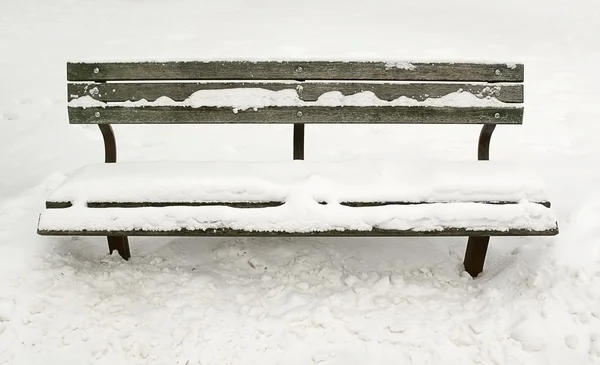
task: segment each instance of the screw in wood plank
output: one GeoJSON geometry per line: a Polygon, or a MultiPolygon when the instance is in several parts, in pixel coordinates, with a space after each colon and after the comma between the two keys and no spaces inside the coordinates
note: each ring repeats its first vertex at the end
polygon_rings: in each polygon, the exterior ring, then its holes
{"type": "Polygon", "coordinates": [[[497,119],[501,118],[500,117],[500,113],[495,113],[494,117],[497,119]]]}
{"type": "Polygon", "coordinates": [[[95,114],[95,117],[98,117],[96,118],[100,117],[100,112],[95,112],[94,116],[95,114]]]}
{"type": "Polygon", "coordinates": [[[97,68],[94,68],[93,72],[96,74],[100,73],[99,72],[99,68],[95,67],[97,68]]]}
{"type": "Polygon", "coordinates": [[[495,70],[495,75],[499,76],[501,73],[502,72],[498,69],[495,70]]]}
{"type": "Polygon", "coordinates": [[[298,68],[297,66],[296,72],[300,73],[303,72],[303,68],[299,66],[298,68]]]}
{"type": "Polygon", "coordinates": [[[300,118],[304,115],[303,114],[301,111],[298,111],[296,114],[297,117],[300,118]]]}

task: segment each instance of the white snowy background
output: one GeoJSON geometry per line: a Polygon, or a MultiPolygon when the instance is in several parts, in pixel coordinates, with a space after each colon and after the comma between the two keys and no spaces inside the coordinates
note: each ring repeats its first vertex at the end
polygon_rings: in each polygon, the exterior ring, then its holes
{"type": "MultiPolygon", "coordinates": [[[[1,0],[0,11],[0,364],[455,364],[600,364],[600,90],[600,5],[597,0],[467,1],[322,1],[61,0],[1,0]],[[131,238],[133,258],[128,262],[107,254],[105,238],[45,238],[36,235],[36,223],[48,194],[79,166],[103,160],[102,138],[96,126],[69,126],[66,111],[66,61],[154,59],[314,59],[455,60],[522,62],[526,65],[524,126],[499,126],[492,141],[491,159],[521,163],[545,178],[562,233],[552,238],[492,238],[484,273],[475,281],[461,270],[466,238],[413,238],[263,239],[131,238]]],[[[291,126],[116,126],[121,161],[164,159],[281,161],[291,158],[291,126]]],[[[478,126],[313,126],[307,127],[307,160],[328,161],[360,157],[399,160],[407,156],[447,160],[475,160],[478,126]]]]}

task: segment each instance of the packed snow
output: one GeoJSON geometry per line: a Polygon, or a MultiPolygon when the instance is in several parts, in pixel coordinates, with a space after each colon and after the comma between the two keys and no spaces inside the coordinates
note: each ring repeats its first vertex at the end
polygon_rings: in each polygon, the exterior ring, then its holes
{"type": "Polygon", "coordinates": [[[415,70],[416,66],[409,62],[405,61],[389,61],[385,63],[385,65],[386,69],[390,69],[395,68],[406,70],[415,70]]]}
{"type": "Polygon", "coordinates": [[[437,163],[432,161],[416,163],[366,160],[324,162],[296,161],[252,163],[234,162],[178,162],[168,161],[87,165],[76,172],[48,196],[50,202],[71,202],[74,207],[66,209],[48,209],[40,216],[39,227],[40,231],[123,231],[144,230],[160,231],[205,230],[227,228],[250,231],[309,232],[385,229],[423,231],[437,231],[445,229],[461,229],[507,231],[513,229],[544,231],[556,229],[556,218],[551,210],[535,202],[547,202],[543,180],[526,171],[519,171],[518,166],[488,161],[473,161],[437,163]],[[169,202],[173,203],[204,202],[282,202],[283,206],[255,209],[235,209],[224,206],[198,207],[175,206],[167,208],[87,209],[88,202],[169,202]],[[435,204],[368,207],[357,208],[338,205],[345,202],[429,202],[435,204]],[[478,204],[474,202],[511,202],[519,204],[501,205],[478,204]]]}
{"type": "Polygon", "coordinates": [[[199,90],[195,92],[188,98],[180,103],[165,96],[160,97],[154,101],[144,100],[106,103],[95,99],[88,95],[71,100],[68,105],[72,107],[84,108],[113,106],[132,107],[157,106],[178,106],[198,108],[203,107],[230,107],[234,112],[268,107],[299,106],[325,106],[332,107],[355,106],[416,106],[439,107],[504,107],[509,108],[522,107],[522,104],[512,103],[504,103],[493,97],[480,97],[468,92],[456,92],[435,98],[428,98],[422,101],[403,96],[390,101],[379,99],[372,91],[365,91],[350,95],[344,95],[338,91],[326,92],[313,102],[301,100],[295,88],[275,91],[259,88],[232,88],[234,89],[199,90]]]}
{"type": "Polygon", "coordinates": [[[393,161],[358,159],[330,162],[306,161],[290,161],[266,162],[208,162],[174,161],[128,162],[113,164],[89,164],[76,171],[47,197],[50,202],[72,202],[76,205],[84,205],[89,202],[284,202],[302,196],[316,202],[516,202],[524,200],[535,202],[548,202],[545,182],[540,177],[517,164],[500,161],[411,161],[407,160],[393,161]]]}
{"type": "MultiPolygon", "coordinates": [[[[600,6],[596,0],[503,1],[501,7],[477,0],[416,2],[380,1],[191,1],[66,1],[3,1],[0,13],[0,122],[3,128],[0,137],[0,356],[0,364],[306,364],[600,364],[600,144],[599,72],[600,56],[600,6]],[[102,138],[96,126],[69,125],[66,105],[66,61],[107,60],[313,59],[442,60],[524,63],[525,67],[525,114],[523,126],[498,126],[492,139],[490,160],[519,165],[542,178],[562,232],[556,237],[492,237],[484,272],[475,280],[463,271],[465,238],[131,238],[132,260],[125,262],[117,255],[108,256],[104,237],[43,237],[35,234],[39,216],[50,193],[82,166],[103,161],[102,138]]],[[[292,159],[291,125],[119,126],[115,126],[121,161],[245,161],[280,162],[292,159]]],[[[402,160],[473,161],[476,157],[477,126],[309,125],[306,130],[306,161],[329,162],[360,158],[402,160]]]]}

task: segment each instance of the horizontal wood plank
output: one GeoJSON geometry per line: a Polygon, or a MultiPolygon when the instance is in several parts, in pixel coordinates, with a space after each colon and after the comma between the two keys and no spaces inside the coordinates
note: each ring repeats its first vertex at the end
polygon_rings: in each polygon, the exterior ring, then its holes
{"type": "Polygon", "coordinates": [[[495,82],[522,82],[524,78],[524,65],[519,65],[472,63],[410,63],[364,62],[353,61],[345,62],[313,61],[263,61],[259,62],[241,61],[213,61],[209,62],[120,62],[98,63],[67,63],[67,76],[69,81],[113,81],[136,80],[306,80],[394,80],[417,81],[472,81],[495,82]]]}
{"type": "Polygon", "coordinates": [[[290,89],[296,90],[301,99],[307,101],[314,101],[325,92],[338,91],[345,95],[350,95],[365,91],[373,92],[379,99],[391,101],[402,96],[422,101],[428,98],[438,98],[459,91],[468,92],[479,97],[494,97],[503,102],[510,103],[523,103],[523,84],[497,84],[493,85],[461,83],[388,83],[348,82],[308,82],[291,83],[271,82],[190,82],[162,83],[68,83],[68,101],[85,96],[104,102],[117,102],[146,100],[153,101],[160,97],[165,96],[175,101],[183,101],[195,92],[201,90],[218,90],[236,88],[260,88],[275,91],[290,89]]]}
{"type": "MultiPolygon", "coordinates": [[[[88,202],[86,207],[93,208],[128,208],[151,207],[188,206],[195,206],[199,207],[206,206],[227,206],[237,208],[257,208],[274,207],[282,205],[286,203],[282,201],[268,201],[266,202],[88,202]]],[[[379,202],[339,202],[340,205],[352,207],[369,207],[393,205],[410,205],[425,204],[444,203],[439,201],[423,202],[393,201],[385,202],[377,201],[379,202]]],[[[59,209],[72,207],[72,203],[68,201],[46,201],[46,209],[59,209]]],[[[508,201],[471,201],[474,203],[498,205],[511,204],[517,204],[520,202],[508,201]]],[[[546,201],[540,202],[532,202],[551,208],[551,203],[546,201]]],[[[317,202],[320,204],[328,204],[325,202],[317,202]]]]}
{"type": "Polygon", "coordinates": [[[412,106],[381,106],[371,107],[353,106],[337,107],[315,106],[283,107],[268,107],[234,112],[231,108],[217,107],[202,107],[198,108],[174,106],[156,107],[134,107],[109,106],[88,108],[68,107],[70,124],[200,124],[223,123],[253,123],[276,124],[306,123],[323,124],[333,123],[430,124],[521,124],[523,119],[523,107],[434,107],[412,106]]]}
{"type": "Polygon", "coordinates": [[[481,98],[492,97],[506,103],[523,103],[523,84],[518,84],[496,85],[457,83],[366,83],[340,83],[308,82],[303,84],[299,94],[301,99],[307,101],[316,101],[318,97],[327,92],[334,91],[339,91],[345,95],[352,95],[361,92],[368,91],[372,92],[380,99],[390,101],[402,97],[406,97],[420,101],[431,98],[435,99],[456,92],[467,92],[472,94],[481,98]]]}
{"type": "Polygon", "coordinates": [[[295,90],[302,83],[262,82],[191,82],[162,83],[68,83],[68,100],[70,101],[85,96],[89,96],[96,100],[104,102],[113,102],[136,101],[144,99],[150,101],[154,101],[160,97],[165,96],[175,101],[182,101],[186,99],[195,92],[201,90],[217,90],[243,88],[258,88],[276,91],[291,89],[295,90]]]}
{"type": "Polygon", "coordinates": [[[392,237],[397,236],[404,237],[427,236],[553,236],[558,234],[558,226],[554,229],[538,231],[523,229],[495,230],[484,230],[450,229],[431,231],[397,230],[386,230],[377,228],[366,231],[353,230],[310,232],[301,233],[297,232],[271,231],[250,231],[222,228],[218,229],[198,230],[186,230],[186,229],[167,231],[153,231],[131,230],[124,231],[90,230],[77,231],[65,230],[46,230],[38,229],[38,234],[52,236],[189,236],[212,237],[233,237],[237,236],[254,237],[370,237],[392,237]]]}

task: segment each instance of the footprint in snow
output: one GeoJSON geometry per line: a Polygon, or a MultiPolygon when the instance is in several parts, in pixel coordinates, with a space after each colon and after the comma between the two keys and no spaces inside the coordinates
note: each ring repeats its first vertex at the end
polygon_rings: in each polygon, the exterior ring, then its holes
{"type": "Polygon", "coordinates": [[[576,349],[579,345],[579,340],[577,336],[573,335],[567,335],[565,339],[565,345],[570,348],[572,349],[576,349]]]}
{"type": "Polygon", "coordinates": [[[316,364],[328,361],[336,356],[335,352],[331,352],[319,351],[318,352],[314,354],[311,358],[312,362],[316,364]]]}
{"type": "Polygon", "coordinates": [[[5,112],[2,114],[2,118],[5,120],[11,121],[19,119],[19,115],[18,114],[14,112],[8,111],[9,112],[5,112]]]}
{"type": "Polygon", "coordinates": [[[529,351],[534,351],[534,352],[542,350],[545,346],[545,342],[542,337],[539,330],[532,326],[532,322],[525,321],[511,332],[511,338],[521,343],[524,350],[529,351]]]}
{"type": "Polygon", "coordinates": [[[16,100],[17,103],[22,105],[26,105],[31,103],[32,101],[32,99],[30,98],[24,98],[16,100]]]}

